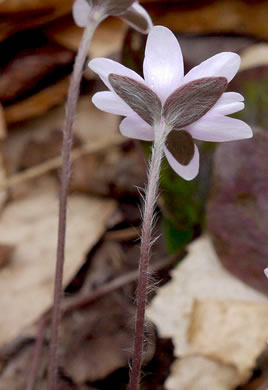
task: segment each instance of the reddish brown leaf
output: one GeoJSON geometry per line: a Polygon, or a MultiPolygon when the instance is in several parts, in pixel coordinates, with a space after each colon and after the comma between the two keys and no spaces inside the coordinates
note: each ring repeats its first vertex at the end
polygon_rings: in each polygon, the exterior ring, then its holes
{"type": "Polygon", "coordinates": [[[267,266],[268,252],[268,214],[267,210],[268,198],[268,156],[267,152],[268,144],[268,135],[264,133],[257,133],[251,140],[222,144],[218,149],[216,155],[216,164],[214,178],[214,190],[208,205],[208,227],[213,239],[221,261],[230,272],[260,291],[268,293],[268,283],[263,271],[267,266]]]}

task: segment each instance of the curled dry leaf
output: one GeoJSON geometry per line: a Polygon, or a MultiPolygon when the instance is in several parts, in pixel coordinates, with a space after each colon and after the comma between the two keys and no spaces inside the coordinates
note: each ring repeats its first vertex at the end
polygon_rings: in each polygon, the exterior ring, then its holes
{"type": "Polygon", "coordinates": [[[52,21],[71,12],[73,1],[74,0],[3,0],[0,3],[0,41],[2,41],[11,35],[19,31],[39,26],[52,21]]]}
{"type": "Polygon", "coordinates": [[[59,71],[64,72],[64,67],[71,64],[74,58],[74,53],[69,50],[53,44],[47,44],[37,49],[35,48],[29,50],[23,50],[14,57],[1,72],[0,81],[0,100],[3,102],[11,101],[18,98],[22,94],[32,89],[37,86],[39,82],[43,80],[46,75],[51,75],[52,72],[59,71]]]}
{"type": "MultiPolygon", "coordinates": [[[[257,357],[263,350],[266,336],[263,329],[267,328],[268,324],[264,326],[263,319],[254,314],[268,310],[268,297],[256,291],[231,275],[222,266],[209,238],[202,237],[189,246],[189,254],[178,267],[171,272],[172,280],[161,289],[153,301],[148,311],[149,317],[157,326],[162,337],[171,337],[175,346],[175,355],[182,359],[174,364],[174,372],[167,382],[168,390],[176,389],[173,383],[183,384],[182,390],[190,389],[194,379],[196,383],[196,389],[204,388],[208,390],[218,388],[214,379],[216,367],[221,383],[221,389],[230,390],[236,385],[245,381],[254,365],[257,357]],[[226,315],[222,329],[218,326],[212,326],[207,334],[201,333],[207,348],[213,349],[213,344],[218,337],[218,346],[223,343],[221,331],[225,334],[226,328],[231,336],[228,353],[218,348],[217,355],[210,356],[204,349],[195,347],[189,335],[195,316],[194,305],[197,299],[205,304],[213,299],[219,306],[219,311],[224,304],[233,313],[232,317],[226,315]],[[237,343],[240,347],[241,339],[253,348],[243,350],[247,357],[232,353],[237,343]],[[202,356],[205,363],[200,366],[196,364],[196,372],[191,365],[187,364],[186,357],[190,359],[202,356]],[[239,316],[239,309],[244,308],[238,322],[240,326],[237,334],[233,331],[234,317],[239,316]],[[211,388],[203,386],[211,382],[211,388]],[[183,369],[183,378],[178,377],[183,369]],[[228,355],[228,364],[224,357],[228,355]],[[251,326],[244,326],[250,321],[251,326]]],[[[217,318],[217,312],[209,315],[198,327],[199,332],[209,322],[213,325],[213,317],[217,318]]]]}
{"type": "Polygon", "coordinates": [[[69,5],[70,9],[71,9],[72,4],[72,0],[1,0],[0,7],[0,13],[16,13],[26,11],[30,11],[45,10],[63,8],[69,5]]]}
{"type": "MultiPolygon", "coordinates": [[[[0,294],[2,298],[0,304],[0,310],[7,315],[1,316],[0,323],[1,332],[0,337],[0,344],[6,343],[17,335],[22,329],[35,320],[49,307],[52,301],[53,282],[54,278],[57,228],[58,191],[54,181],[45,176],[40,182],[35,182],[29,195],[25,198],[9,204],[5,209],[0,220],[0,231],[1,239],[6,243],[15,247],[11,263],[0,271],[0,294]]],[[[114,201],[103,200],[77,195],[71,195],[69,199],[69,209],[66,248],[66,259],[64,279],[65,286],[80,268],[88,251],[96,242],[105,229],[105,222],[114,211],[115,205],[114,201]]]]}
{"type": "Polygon", "coordinates": [[[55,84],[44,89],[32,96],[19,102],[5,108],[5,117],[8,124],[14,124],[18,122],[26,120],[40,115],[47,111],[51,108],[62,103],[65,99],[68,90],[69,84],[69,77],[66,77],[55,84]]]}

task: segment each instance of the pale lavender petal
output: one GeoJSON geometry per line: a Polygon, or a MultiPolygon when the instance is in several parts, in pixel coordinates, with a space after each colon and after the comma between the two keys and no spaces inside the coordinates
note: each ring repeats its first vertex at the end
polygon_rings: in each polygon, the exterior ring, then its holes
{"type": "Polygon", "coordinates": [[[166,157],[169,163],[172,168],[177,174],[183,178],[188,181],[193,179],[197,176],[199,169],[199,152],[197,147],[195,144],[195,150],[194,155],[191,161],[188,165],[185,166],[179,163],[173,156],[166,147],[164,149],[166,157]]]}
{"type": "Polygon", "coordinates": [[[171,93],[181,85],[184,73],[183,58],[179,44],[173,33],[167,28],[160,26],[154,26],[148,36],[145,53],[145,57],[143,67],[145,79],[149,87],[153,89],[163,102],[164,102],[171,93]]]}
{"type": "Polygon", "coordinates": [[[122,121],[120,125],[120,130],[122,134],[123,135],[127,137],[141,140],[150,141],[154,140],[154,132],[152,127],[143,120],[136,114],[132,114],[134,115],[129,116],[122,121]]]}
{"type": "Polygon", "coordinates": [[[207,77],[224,77],[230,82],[238,71],[240,66],[241,60],[239,55],[235,53],[229,52],[222,52],[211,57],[195,67],[188,72],[184,78],[183,83],[186,83],[198,78],[207,77]]]}
{"type": "Polygon", "coordinates": [[[144,80],[135,72],[119,63],[109,59],[105,58],[97,58],[90,61],[89,64],[90,69],[97,73],[102,80],[109,89],[112,89],[111,85],[108,79],[108,76],[113,73],[122,76],[126,76],[131,78],[143,84],[145,84],[144,80]]]}
{"type": "Polygon", "coordinates": [[[73,6],[72,13],[73,11],[73,17],[75,22],[77,26],[82,27],[82,28],[87,26],[89,18],[91,8],[89,4],[86,0],[75,0],[73,6]]]}
{"type": "Polygon", "coordinates": [[[251,138],[253,134],[251,128],[243,121],[212,112],[209,112],[199,120],[186,128],[186,129],[192,136],[194,138],[198,140],[217,142],[231,141],[235,140],[251,138]]]}
{"type": "Polygon", "coordinates": [[[121,17],[128,25],[140,32],[146,34],[148,34],[151,29],[153,26],[152,21],[149,15],[145,9],[137,2],[136,2],[130,6],[121,17]]]}
{"type": "Polygon", "coordinates": [[[268,268],[265,268],[264,271],[266,277],[268,278],[268,268]]]}
{"type": "Polygon", "coordinates": [[[227,92],[225,93],[224,93],[213,107],[211,111],[226,115],[229,115],[242,110],[243,108],[244,110],[244,102],[243,104],[244,99],[242,95],[238,93],[234,92],[227,92]]]}
{"type": "Polygon", "coordinates": [[[99,92],[95,94],[92,98],[92,101],[95,106],[99,109],[106,112],[112,113],[118,115],[126,116],[135,114],[134,113],[134,111],[119,97],[112,92],[108,91],[102,91],[104,92],[99,92]]]}

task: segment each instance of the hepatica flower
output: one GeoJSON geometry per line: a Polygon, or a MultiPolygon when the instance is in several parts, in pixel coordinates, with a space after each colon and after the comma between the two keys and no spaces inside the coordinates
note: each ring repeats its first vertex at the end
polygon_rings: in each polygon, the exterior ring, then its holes
{"type": "Polygon", "coordinates": [[[215,55],[194,68],[184,75],[184,69],[182,53],[177,39],[169,29],[161,26],[154,26],[149,34],[146,46],[143,68],[144,79],[133,71],[114,61],[103,58],[93,59],[88,66],[99,75],[110,91],[99,92],[93,96],[93,103],[101,110],[127,117],[120,123],[120,131],[125,136],[142,140],[152,141],[159,137],[164,137],[164,153],[169,163],[175,172],[187,180],[191,180],[198,174],[199,166],[199,152],[194,140],[213,141],[222,142],[243,139],[252,137],[252,130],[245,122],[226,116],[244,109],[243,97],[239,94],[234,92],[225,92],[228,85],[238,71],[240,64],[240,56],[231,52],[223,52],[215,55]]]}
{"type": "Polygon", "coordinates": [[[148,33],[152,27],[152,22],[150,17],[144,8],[140,5],[138,1],[132,0],[75,0],[73,7],[73,16],[76,24],[80,27],[86,27],[88,23],[89,17],[92,9],[99,9],[102,14],[104,18],[111,15],[118,16],[126,22],[132,27],[140,32],[144,33],[148,33]]]}

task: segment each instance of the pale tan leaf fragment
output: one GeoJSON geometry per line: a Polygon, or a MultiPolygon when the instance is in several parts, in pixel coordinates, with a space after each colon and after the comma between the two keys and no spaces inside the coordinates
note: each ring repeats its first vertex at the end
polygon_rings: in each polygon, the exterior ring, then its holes
{"type": "Polygon", "coordinates": [[[236,370],[234,367],[229,366],[225,366],[218,362],[201,356],[190,356],[175,361],[171,368],[171,374],[167,380],[165,385],[167,390],[227,390],[234,389],[239,383],[236,370]]]}
{"type": "Polygon", "coordinates": [[[268,44],[266,43],[260,43],[253,45],[246,49],[241,53],[241,62],[240,71],[260,66],[268,65],[268,44]]]}
{"type": "Polygon", "coordinates": [[[190,347],[187,354],[200,354],[219,361],[227,365],[231,365],[237,368],[240,377],[247,379],[255,365],[255,361],[266,346],[267,333],[264,329],[268,329],[268,303],[255,303],[232,301],[225,301],[213,300],[199,301],[197,300],[194,306],[191,324],[189,330],[189,335],[190,347]]]}
{"type": "MultiPolygon", "coordinates": [[[[38,318],[51,305],[54,279],[56,250],[58,212],[58,188],[53,179],[46,177],[40,181],[34,183],[31,193],[27,197],[10,204],[5,208],[0,220],[0,237],[7,244],[15,246],[12,261],[8,266],[0,270],[0,311],[6,314],[0,317],[0,344],[7,343],[26,327],[38,318]]],[[[68,222],[66,246],[66,259],[64,277],[64,285],[68,284],[84,262],[86,254],[104,232],[106,221],[114,211],[115,205],[114,201],[104,200],[78,195],[70,195],[68,206],[68,222]]]]}
{"type": "MultiPolygon", "coordinates": [[[[230,348],[240,348],[242,341],[249,344],[242,351],[246,356],[241,356],[239,351],[235,354],[221,350],[210,355],[220,363],[220,371],[232,366],[235,371],[234,380],[238,381],[237,384],[243,383],[250,374],[250,369],[254,366],[257,356],[260,355],[265,345],[265,339],[267,335],[264,330],[268,328],[267,319],[261,318],[264,312],[268,311],[268,298],[234,277],[223,268],[208,236],[204,236],[192,243],[188,248],[189,254],[172,272],[172,280],[159,290],[148,311],[149,318],[157,325],[161,337],[171,337],[175,346],[175,355],[180,358],[190,354],[194,357],[206,355],[206,350],[216,348],[215,344],[218,337],[221,346],[232,335],[230,348]],[[206,349],[192,347],[191,342],[195,339],[188,340],[189,330],[193,326],[194,310],[194,304],[197,299],[205,303],[214,300],[219,305],[219,309],[226,304],[232,315],[228,314],[224,321],[224,328],[220,328],[217,317],[213,320],[214,313],[203,315],[203,332],[198,336],[198,347],[205,332],[206,338],[201,341],[205,343],[206,349]],[[239,325],[239,329],[236,333],[233,327],[239,325]],[[245,307],[242,315],[239,307],[245,307]],[[229,360],[225,357],[228,353],[234,356],[229,356],[229,360]],[[208,331],[208,323],[211,322],[211,326],[208,331]],[[235,320],[241,313],[241,318],[235,320]],[[248,348],[250,344],[251,348],[249,353],[248,348]],[[254,321],[254,314],[257,320],[254,321]],[[231,302],[230,307],[227,305],[231,302]],[[215,319],[216,323],[212,324],[215,319]],[[228,336],[224,336],[225,332],[228,336]]],[[[203,376],[211,376],[204,367],[201,371],[203,376]]],[[[187,389],[192,389],[190,377],[187,389]]],[[[233,389],[233,386],[226,386],[222,389],[233,389]]],[[[219,387],[213,385],[211,390],[219,387]]],[[[189,373],[194,376],[194,371],[189,373]]],[[[207,386],[206,390],[210,390],[207,386]]]]}
{"type": "Polygon", "coordinates": [[[200,299],[236,300],[247,302],[263,303],[268,302],[268,298],[242,282],[233,276],[223,268],[214,249],[211,241],[208,236],[204,236],[192,243],[188,248],[189,253],[181,263],[171,273],[172,280],[160,289],[148,310],[148,314],[151,320],[158,326],[161,336],[166,337],[172,337],[175,344],[175,350],[176,356],[182,356],[188,349],[187,335],[194,303],[195,299],[200,299]]]}

